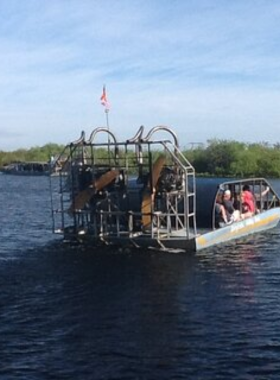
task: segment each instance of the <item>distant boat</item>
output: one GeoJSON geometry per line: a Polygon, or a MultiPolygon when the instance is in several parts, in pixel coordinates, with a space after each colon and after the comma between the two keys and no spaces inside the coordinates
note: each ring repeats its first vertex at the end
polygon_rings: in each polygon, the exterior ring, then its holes
{"type": "Polygon", "coordinates": [[[50,164],[47,162],[30,161],[26,162],[20,162],[12,163],[3,167],[2,172],[2,173],[7,174],[17,175],[30,176],[36,176],[49,175],[50,173],[50,164]]]}

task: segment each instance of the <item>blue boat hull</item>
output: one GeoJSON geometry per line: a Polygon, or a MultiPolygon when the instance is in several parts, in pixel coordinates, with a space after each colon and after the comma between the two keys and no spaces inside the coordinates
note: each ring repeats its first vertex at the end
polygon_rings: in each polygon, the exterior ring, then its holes
{"type": "Polygon", "coordinates": [[[258,214],[252,217],[239,222],[236,222],[228,226],[218,229],[209,232],[201,235],[196,238],[196,252],[206,248],[225,242],[243,237],[253,233],[260,232],[270,229],[277,226],[280,220],[280,208],[278,207],[273,209],[266,211],[261,214],[258,214]]]}

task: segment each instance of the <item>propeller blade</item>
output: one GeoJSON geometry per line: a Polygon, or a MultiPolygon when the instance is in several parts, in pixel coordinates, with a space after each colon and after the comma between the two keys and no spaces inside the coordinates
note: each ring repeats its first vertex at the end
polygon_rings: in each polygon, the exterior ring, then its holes
{"type": "Polygon", "coordinates": [[[96,180],[84,190],[83,190],[77,194],[72,204],[69,209],[69,212],[71,212],[83,209],[84,207],[90,200],[95,193],[101,190],[108,185],[119,175],[119,171],[117,170],[110,170],[102,175],[101,177],[96,180]]]}
{"type": "Polygon", "coordinates": [[[86,203],[88,203],[95,192],[94,188],[90,187],[87,188],[79,192],[76,196],[69,209],[70,214],[71,213],[75,211],[80,210],[84,207],[86,203]]]}
{"type": "Polygon", "coordinates": [[[160,155],[157,159],[153,165],[152,172],[152,184],[148,182],[146,190],[145,190],[143,195],[141,207],[142,219],[142,225],[144,228],[148,227],[151,223],[151,218],[152,206],[154,201],[154,197],[156,188],[160,175],[160,174],[165,163],[165,156],[160,155]]]}
{"type": "Polygon", "coordinates": [[[111,170],[105,173],[95,181],[94,186],[95,190],[98,191],[102,190],[105,187],[110,184],[113,180],[117,178],[117,177],[120,173],[119,170],[111,170]]]}

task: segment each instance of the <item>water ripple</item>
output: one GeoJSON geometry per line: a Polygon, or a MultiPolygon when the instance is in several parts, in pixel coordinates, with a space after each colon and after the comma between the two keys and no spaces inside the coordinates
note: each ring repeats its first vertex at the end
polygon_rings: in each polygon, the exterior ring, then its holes
{"type": "Polygon", "coordinates": [[[70,379],[204,379],[223,379],[245,380],[280,379],[280,341],[277,332],[280,328],[280,258],[279,254],[280,238],[278,229],[206,250],[196,255],[173,254],[144,251],[116,251],[112,249],[84,249],[78,246],[64,245],[51,234],[47,178],[24,178],[0,176],[0,184],[5,206],[1,209],[0,274],[1,295],[0,300],[0,347],[1,357],[0,378],[5,380],[70,379]]]}

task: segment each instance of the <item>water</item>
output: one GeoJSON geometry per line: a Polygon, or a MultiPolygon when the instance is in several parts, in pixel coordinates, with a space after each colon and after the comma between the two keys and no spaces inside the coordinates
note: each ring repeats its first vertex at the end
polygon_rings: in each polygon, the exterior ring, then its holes
{"type": "Polygon", "coordinates": [[[0,264],[0,379],[10,380],[21,379],[191,379],[280,379],[280,250],[280,235],[277,229],[193,255],[158,253],[154,251],[140,251],[120,252],[113,249],[87,250],[77,247],[64,246],[51,232],[51,226],[48,177],[18,177],[1,175],[0,180],[1,201],[0,264]]]}

